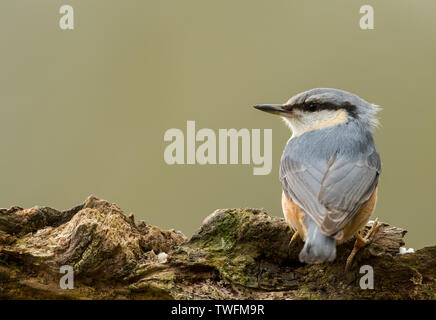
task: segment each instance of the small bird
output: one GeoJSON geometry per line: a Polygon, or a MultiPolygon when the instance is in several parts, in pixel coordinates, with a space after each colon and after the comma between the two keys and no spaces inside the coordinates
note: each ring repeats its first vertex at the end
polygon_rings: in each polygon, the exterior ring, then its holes
{"type": "Polygon", "coordinates": [[[379,124],[375,116],[379,110],[378,106],[370,103],[351,93],[337,89],[327,88],[316,88],[296,95],[283,104],[256,105],[255,108],[281,117],[293,132],[286,145],[281,159],[280,178],[282,185],[282,207],[285,220],[295,232],[291,240],[290,245],[300,236],[305,243],[299,255],[300,261],[311,264],[330,262],[336,258],[336,245],[355,237],[356,239],[353,250],[347,260],[346,269],[350,267],[357,251],[369,243],[377,227],[377,219],[365,236],[364,229],[376,206],[378,180],[381,173],[381,161],[373,137],[374,128],[379,124]]]}

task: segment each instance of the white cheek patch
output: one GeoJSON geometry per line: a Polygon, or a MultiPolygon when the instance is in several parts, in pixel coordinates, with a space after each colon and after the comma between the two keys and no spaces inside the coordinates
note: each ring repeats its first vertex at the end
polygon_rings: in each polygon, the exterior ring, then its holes
{"type": "Polygon", "coordinates": [[[308,131],[319,129],[329,126],[338,124],[344,122],[348,119],[347,116],[346,111],[342,110],[325,110],[314,112],[307,112],[299,110],[295,110],[291,117],[282,117],[286,124],[289,126],[293,133],[292,138],[296,137],[308,131]]]}

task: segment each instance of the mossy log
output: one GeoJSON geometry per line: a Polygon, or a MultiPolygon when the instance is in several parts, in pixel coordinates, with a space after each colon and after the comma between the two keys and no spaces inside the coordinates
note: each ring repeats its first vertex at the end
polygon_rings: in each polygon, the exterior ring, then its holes
{"type": "Polygon", "coordinates": [[[345,261],[353,246],[353,240],[338,247],[337,258],[333,263],[307,265],[299,262],[298,255],[303,245],[301,239],[289,247],[289,242],[292,232],[282,218],[270,216],[262,209],[231,209],[217,210],[205,219],[200,229],[189,240],[181,232],[161,230],[142,221],[135,222],[133,215],[126,216],[118,206],[91,195],[85,203],[63,212],[46,207],[0,209],[0,299],[436,299],[436,246],[426,247],[413,253],[399,254],[406,230],[381,223],[371,243],[357,254],[352,268],[345,273],[345,261]],[[63,264],[71,266],[74,271],[74,289],[60,289],[60,268],[63,264]],[[374,289],[361,289],[359,282],[362,276],[359,271],[361,265],[370,265],[374,271],[374,289]]]}

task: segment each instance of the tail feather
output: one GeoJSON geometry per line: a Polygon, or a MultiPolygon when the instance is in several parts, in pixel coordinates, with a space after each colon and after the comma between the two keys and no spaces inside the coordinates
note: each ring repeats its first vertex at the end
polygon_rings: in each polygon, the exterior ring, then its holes
{"type": "Polygon", "coordinates": [[[323,234],[315,222],[305,213],[304,213],[307,229],[307,234],[305,244],[302,250],[299,255],[300,262],[303,262],[313,264],[328,262],[333,261],[336,257],[336,242],[334,238],[323,234]]]}

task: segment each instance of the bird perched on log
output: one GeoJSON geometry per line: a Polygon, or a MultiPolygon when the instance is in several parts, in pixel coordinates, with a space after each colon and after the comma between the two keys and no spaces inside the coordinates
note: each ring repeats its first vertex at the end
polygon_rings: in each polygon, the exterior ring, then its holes
{"type": "Polygon", "coordinates": [[[300,261],[313,264],[333,261],[336,257],[336,245],[356,237],[354,248],[347,261],[346,269],[352,264],[353,257],[359,249],[368,244],[377,227],[377,219],[365,236],[363,229],[368,222],[375,208],[378,182],[381,171],[381,161],[374,142],[373,132],[378,123],[375,115],[379,110],[378,106],[374,105],[351,93],[336,89],[326,88],[317,88],[296,95],[283,104],[256,105],[255,108],[281,117],[292,131],[292,135],[286,145],[281,159],[280,172],[280,179],[282,183],[282,208],[286,221],[295,232],[291,240],[290,245],[300,236],[305,243],[299,255],[300,261]]]}

